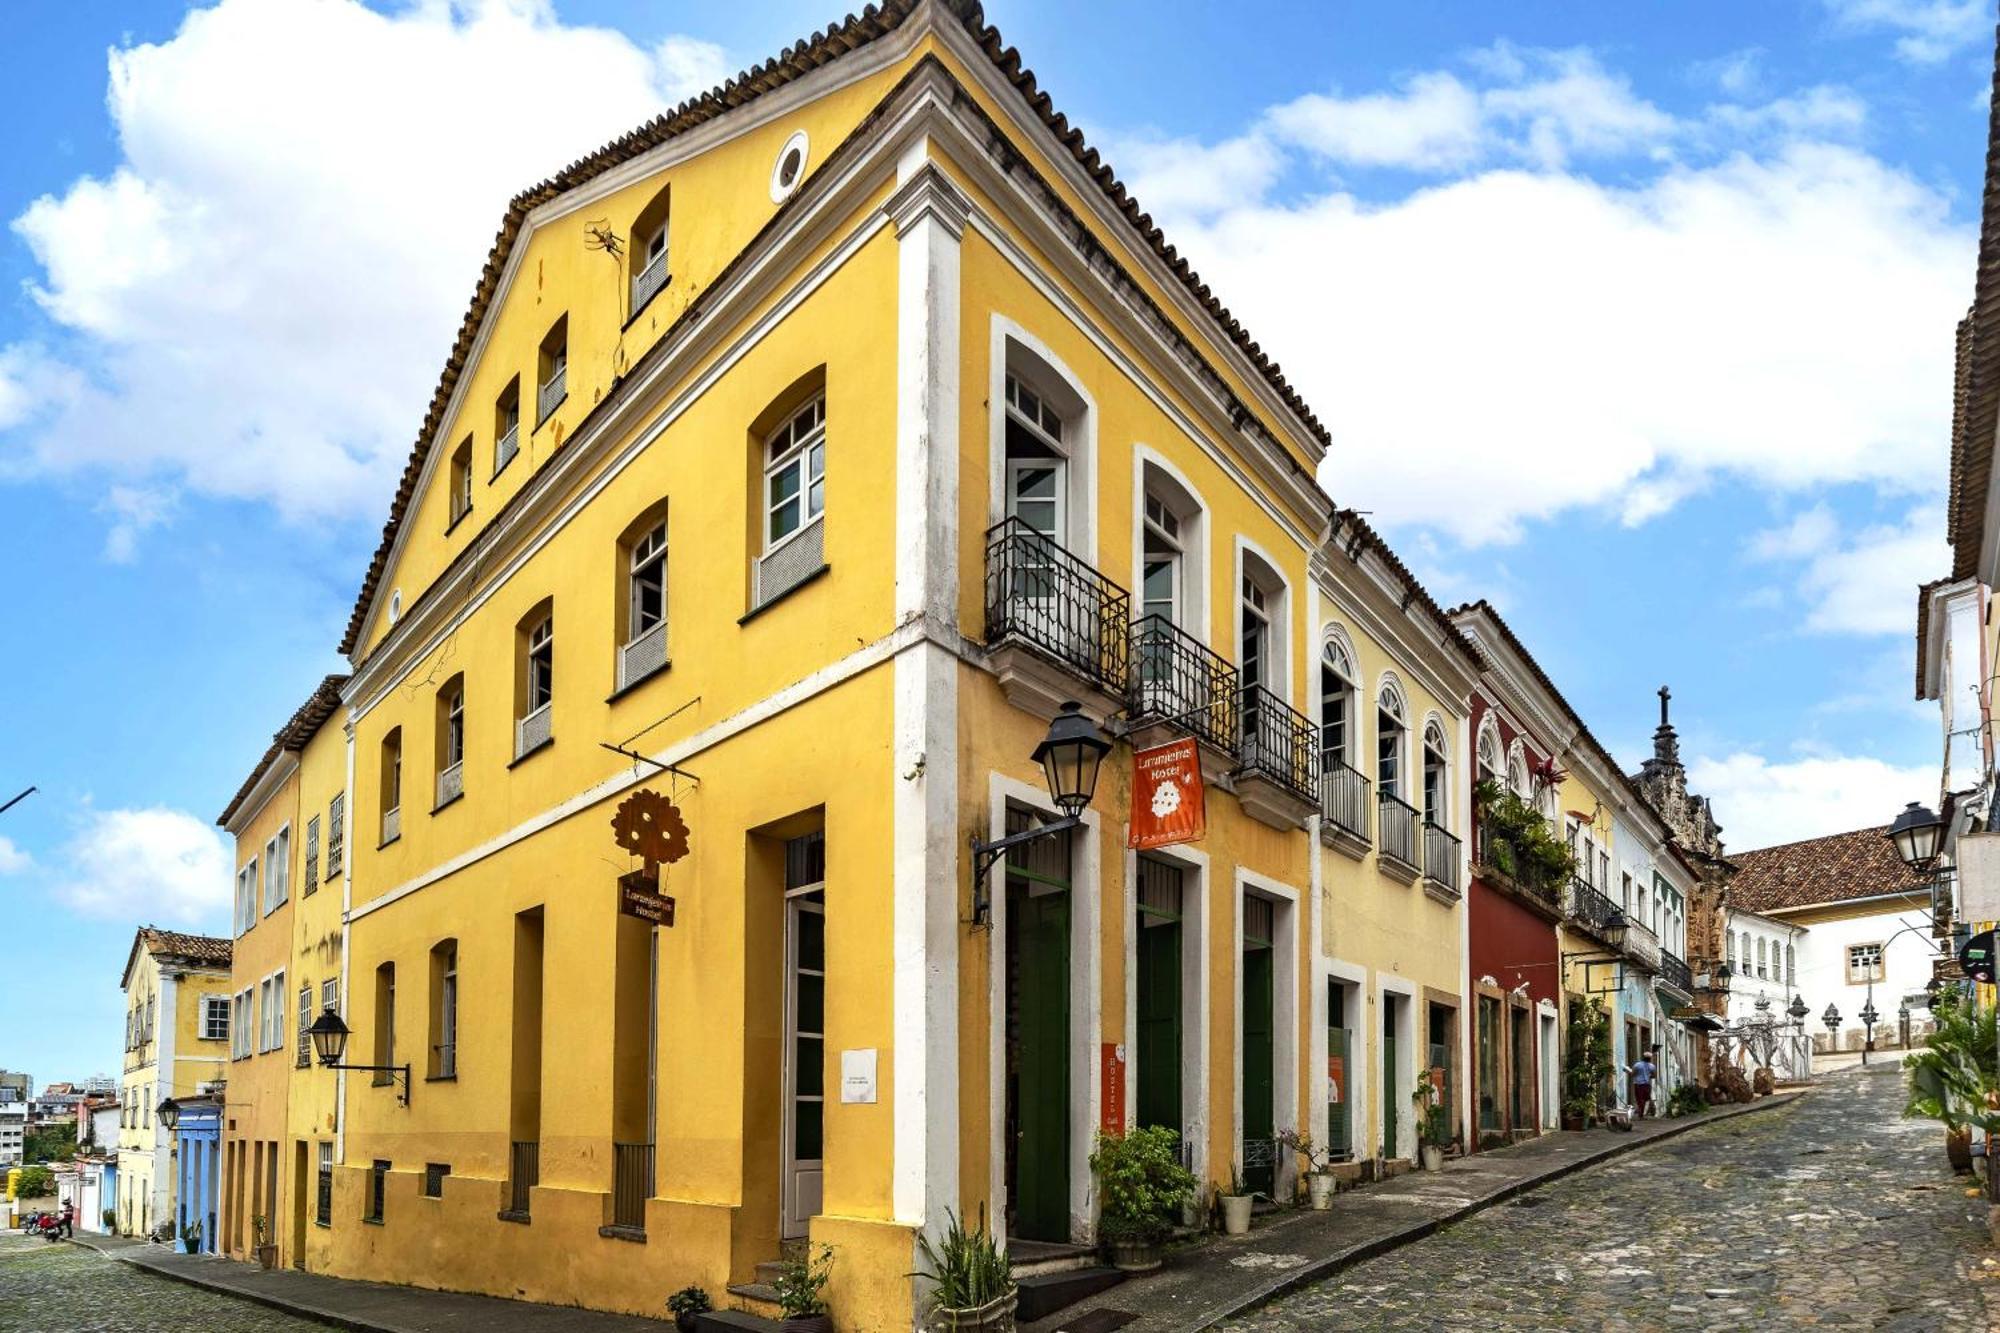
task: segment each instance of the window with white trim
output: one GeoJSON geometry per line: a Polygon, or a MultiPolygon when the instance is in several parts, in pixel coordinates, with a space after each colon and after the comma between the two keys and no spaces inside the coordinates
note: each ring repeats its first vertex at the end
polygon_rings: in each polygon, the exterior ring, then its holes
{"type": "Polygon", "coordinates": [[[447,531],[453,529],[472,510],[473,496],[473,438],[468,435],[451,455],[449,467],[449,505],[447,531]]]}
{"type": "Polygon", "coordinates": [[[263,912],[267,915],[288,900],[290,829],[286,824],[264,845],[265,877],[263,912]]]}
{"type": "Polygon", "coordinates": [[[1423,818],[1427,825],[1448,829],[1450,824],[1448,766],[1449,742],[1441,725],[1434,720],[1426,723],[1423,740],[1423,787],[1424,801],[1423,818]]]}
{"type": "Polygon", "coordinates": [[[235,899],[235,935],[240,936],[253,927],[258,918],[257,899],[259,882],[257,858],[253,856],[237,872],[235,899]]]}
{"type": "Polygon", "coordinates": [[[344,857],[344,835],[345,793],[334,794],[329,803],[326,854],[326,878],[330,880],[343,873],[344,857]]]}
{"type": "Polygon", "coordinates": [[[824,393],[820,392],[798,409],[766,439],[764,472],[765,514],[765,552],[776,549],[822,516],[824,507],[825,447],[826,414],[824,393]]]}
{"type": "Polygon", "coordinates": [[[321,817],[315,814],[308,821],[303,862],[304,870],[303,896],[312,896],[317,890],[320,872],[321,817]]]}
{"type": "Polygon", "coordinates": [[[1378,695],[1377,760],[1377,785],[1380,795],[1396,798],[1402,797],[1404,737],[1408,727],[1405,703],[1392,682],[1384,681],[1378,695]]]}
{"type": "Polygon", "coordinates": [[[1849,984],[1860,984],[1872,981],[1882,981],[1886,979],[1883,944],[1877,942],[1850,945],[1847,949],[1847,980],[1849,984]]]}
{"type": "Polygon", "coordinates": [[[1320,745],[1322,770],[1331,772],[1342,766],[1353,767],[1355,734],[1354,701],[1357,676],[1351,654],[1343,640],[1330,634],[1323,647],[1320,668],[1320,745]]]}
{"type": "Polygon", "coordinates": [[[227,1040],[230,1034],[230,1001],[226,996],[208,995],[202,997],[201,1028],[201,1039],[214,1041],[227,1040]]]}

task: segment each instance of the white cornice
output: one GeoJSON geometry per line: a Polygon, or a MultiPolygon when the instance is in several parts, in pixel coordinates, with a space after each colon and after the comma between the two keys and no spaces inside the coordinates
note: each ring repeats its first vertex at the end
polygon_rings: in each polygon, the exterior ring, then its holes
{"type": "Polygon", "coordinates": [[[253,822],[292,775],[297,771],[299,760],[298,752],[280,749],[276,757],[260,769],[255,782],[224,828],[234,837],[240,837],[243,829],[253,822]]]}
{"type": "MultiPolygon", "coordinates": [[[[1392,665],[1416,681],[1454,719],[1464,719],[1469,713],[1470,691],[1477,678],[1456,648],[1436,636],[1427,611],[1418,614],[1404,607],[1400,576],[1372,551],[1364,551],[1357,561],[1340,552],[1314,562],[1313,579],[1332,610],[1322,607],[1322,621],[1338,618],[1351,627],[1356,626],[1392,659],[1392,665]]],[[[1323,629],[1323,624],[1310,627],[1316,642],[1323,629]]]]}

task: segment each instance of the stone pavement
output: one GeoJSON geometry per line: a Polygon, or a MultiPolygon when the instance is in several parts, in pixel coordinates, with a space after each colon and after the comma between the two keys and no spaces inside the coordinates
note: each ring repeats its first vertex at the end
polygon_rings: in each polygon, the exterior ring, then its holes
{"type": "MultiPolygon", "coordinates": [[[[1289,1210],[1263,1220],[1245,1237],[1210,1238],[1172,1256],[1167,1268],[1022,1328],[1024,1333],[1059,1333],[1100,1307],[1138,1316],[1128,1327],[1139,1333],[1205,1329],[1299,1287],[1428,1236],[1444,1226],[1561,1177],[1656,1142],[1741,1117],[1763,1118],[1809,1095],[1785,1091],[1746,1106],[1720,1107],[1682,1119],[1650,1118],[1629,1133],[1598,1129],[1575,1133],[1551,1133],[1509,1148],[1448,1162],[1443,1173],[1412,1173],[1340,1194],[1329,1211],[1289,1210]]],[[[1423,1322],[1408,1327],[1449,1326],[1423,1322]]],[[[1323,1319],[1306,1326],[1327,1327],[1323,1319]]],[[[1349,1327],[1344,1313],[1338,1326],[1349,1327]]]]}
{"type": "Polygon", "coordinates": [[[1985,1236],[1984,1205],[1947,1166],[1938,1125],[1902,1119],[1903,1079],[1894,1062],[1831,1074],[1807,1097],[1774,1113],[1715,1125],[1521,1196],[1426,1239],[1291,1293],[1223,1326],[1252,1333],[1313,1329],[1654,1330],[1824,1329],[1981,1330],[2000,1328],[2000,1258],[1985,1236]]]}
{"type": "MultiPolygon", "coordinates": [[[[331,1325],[374,1333],[647,1333],[657,1333],[672,1325],[647,1319],[488,1297],[340,1279],[282,1269],[266,1272],[257,1266],[212,1256],[189,1256],[133,1239],[78,1233],[75,1246],[51,1246],[50,1250],[75,1256],[80,1272],[96,1266],[95,1280],[104,1280],[104,1270],[131,1274],[149,1318],[132,1322],[91,1322],[100,1315],[85,1299],[61,1293],[29,1293],[42,1298],[40,1308],[54,1315],[59,1301],[62,1315],[45,1323],[12,1324],[7,1306],[7,1260],[0,1257],[0,1331],[35,1329],[61,1333],[85,1329],[119,1333],[164,1329],[216,1331],[311,1329],[331,1325]],[[180,1283],[196,1288],[207,1312],[190,1318],[151,1315],[181,1308],[194,1297],[174,1293],[180,1283]],[[270,1307],[301,1318],[284,1318],[263,1307],[270,1307]],[[145,1274],[177,1280],[159,1283],[145,1274]]],[[[130,1297],[129,1284],[113,1283],[118,1297],[130,1297]]]]}
{"type": "Polygon", "coordinates": [[[150,1333],[171,1329],[195,1333],[324,1333],[324,1324],[276,1313],[262,1306],[192,1286],[156,1280],[133,1266],[111,1262],[83,1248],[66,1244],[53,1244],[13,1232],[0,1235],[0,1330],[13,1333],[150,1333]]]}

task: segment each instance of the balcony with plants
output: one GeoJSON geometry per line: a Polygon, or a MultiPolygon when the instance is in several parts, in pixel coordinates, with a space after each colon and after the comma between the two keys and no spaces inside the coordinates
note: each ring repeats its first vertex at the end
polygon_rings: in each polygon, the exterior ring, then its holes
{"type": "Polygon", "coordinates": [[[1128,592],[1045,534],[1012,516],[988,529],[985,586],[985,637],[990,663],[1011,703],[1042,718],[1053,718],[1063,702],[1075,699],[1100,718],[1118,711],[1127,693],[1132,633],[1128,592]]]}
{"type": "Polygon", "coordinates": [[[1577,868],[1574,853],[1533,805],[1492,780],[1482,780],[1474,787],[1475,829],[1473,872],[1476,877],[1508,893],[1553,921],[1562,915],[1564,887],[1574,878],[1577,868]]]}

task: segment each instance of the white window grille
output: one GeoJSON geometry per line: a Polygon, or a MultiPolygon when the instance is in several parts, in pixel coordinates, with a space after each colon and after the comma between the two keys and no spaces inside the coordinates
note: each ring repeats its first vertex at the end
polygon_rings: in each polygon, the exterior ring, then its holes
{"type": "Polygon", "coordinates": [[[308,821],[304,859],[304,895],[309,896],[316,892],[319,881],[321,818],[315,814],[308,821]]]}
{"type": "Polygon", "coordinates": [[[538,412],[537,424],[544,423],[566,397],[566,342],[558,345],[548,353],[549,361],[545,378],[539,387],[537,396],[538,412]]]}
{"type": "Polygon", "coordinates": [[[326,877],[330,879],[342,874],[344,861],[344,830],[345,796],[343,792],[333,796],[329,804],[326,858],[326,877]]]}
{"type": "Polygon", "coordinates": [[[496,426],[493,471],[496,475],[503,470],[518,452],[519,438],[519,399],[518,380],[499,403],[496,410],[496,426]]]}
{"type": "Polygon", "coordinates": [[[553,615],[542,619],[530,629],[526,648],[526,714],[517,721],[516,753],[517,758],[548,742],[552,736],[553,655],[553,615]]]}
{"type": "Polygon", "coordinates": [[[619,654],[618,684],[620,688],[666,665],[666,617],[667,525],[664,519],[633,544],[630,556],[628,606],[629,637],[619,654]]]}
{"type": "Polygon", "coordinates": [[[825,441],[825,404],[823,393],[800,408],[765,441],[765,550],[757,565],[757,596],[760,604],[791,588],[817,570],[824,563],[821,519],[824,509],[825,441]]]}
{"type": "Polygon", "coordinates": [[[229,1036],[229,1021],[230,1003],[227,997],[210,995],[202,998],[202,1038],[206,1040],[227,1040],[229,1036]]]}
{"type": "Polygon", "coordinates": [[[634,315],[641,311],[667,282],[669,276],[668,257],[668,224],[664,222],[646,239],[645,265],[631,280],[631,298],[630,311],[634,315]]]}

